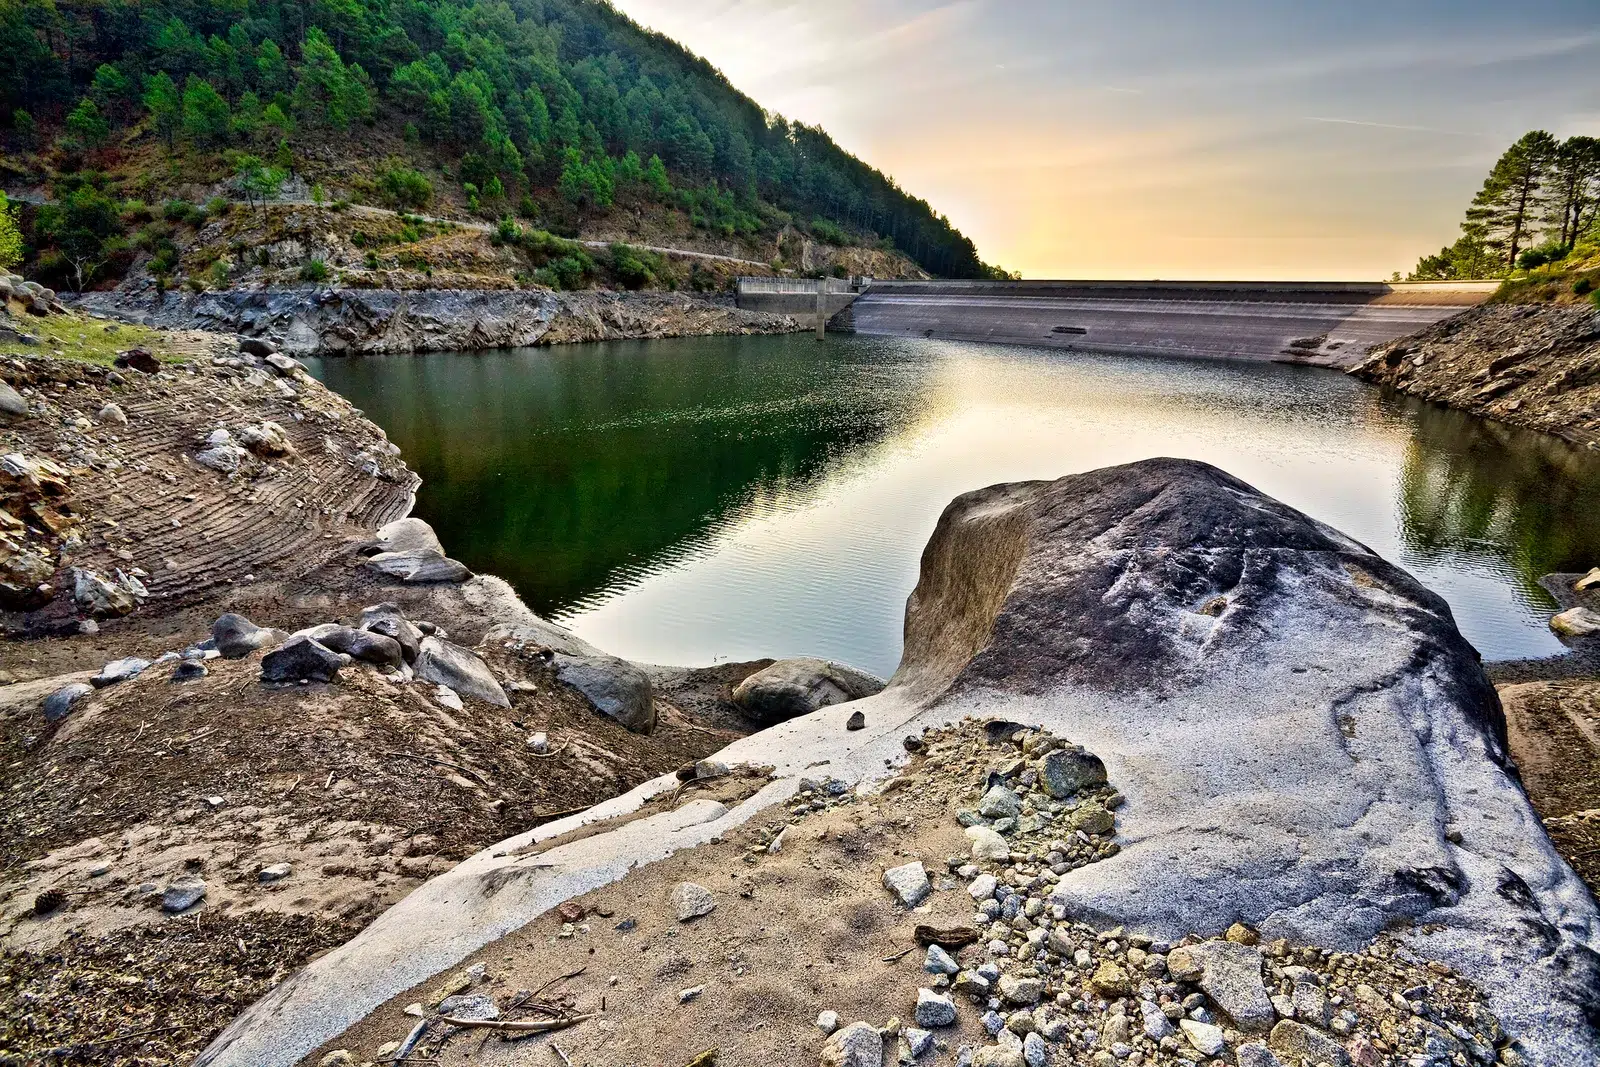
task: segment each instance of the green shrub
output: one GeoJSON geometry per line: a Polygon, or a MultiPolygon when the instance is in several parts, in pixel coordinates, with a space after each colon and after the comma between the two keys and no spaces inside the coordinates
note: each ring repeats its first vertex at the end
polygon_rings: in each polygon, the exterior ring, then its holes
{"type": "Polygon", "coordinates": [[[387,202],[400,211],[422,209],[430,203],[434,192],[430,181],[420,172],[404,166],[391,165],[379,175],[379,187],[387,202]]]}
{"type": "Polygon", "coordinates": [[[180,224],[190,221],[196,209],[194,205],[181,199],[169,199],[163,207],[163,216],[167,221],[180,224]]]}
{"type": "Polygon", "coordinates": [[[375,251],[368,251],[364,258],[364,264],[368,270],[377,270],[379,267],[379,260],[375,251]]]}
{"type": "Polygon", "coordinates": [[[212,264],[207,273],[207,280],[211,287],[217,289],[227,288],[232,264],[225,256],[212,264]]]}
{"type": "Polygon", "coordinates": [[[593,267],[592,259],[587,263],[574,256],[563,256],[553,260],[547,265],[536,272],[536,279],[554,289],[572,290],[582,288],[593,267]]]}
{"type": "Polygon", "coordinates": [[[1595,305],[1597,309],[1600,309],[1600,288],[1590,293],[1590,301],[1595,305]]]}
{"type": "Polygon", "coordinates": [[[836,246],[845,246],[853,243],[843,229],[833,222],[820,218],[814,218],[809,227],[813,236],[828,244],[836,246]]]}
{"type": "Polygon", "coordinates": [[[1542,245],[1522,252],[1517,259],[1518,267],[1524,270],[1532,270],[1545,265],[1558,262],[1565,258],[1570,251],[1570,247],[1556,242],[1547,242],[1542,245]]]}
{"type": "Polygon", "coordinates": [[[304,281],[313,282],[319,282],[326,281],[330,274],[329,270],[325,262],[319,259],[311,259],[302,265],[299,271],[299,278],[304,281]]]}
{"type": "Polygon", "coordinates": [[[1589,294],[1595,290],[1595,284],[1589,277],[1581,277],[1572,283],[1572,290],[1574,294],[1581,297],[1589,294]]]}
{"type": "Polygon", "coordinates": [[[125,224],[143,223],[148,222],[154,217],[151,208],[141,199],[130,199],[123,202],[121,206],[121,218],[125,224]]]}
{"type": "Polygon", "coordinates": [[[637,290],[654,284],[665,271],[665,265],[661,256],[623,243],[613,243],[609,249],[613,276],[628,289],[637,290]]]}
{"type": "Polygon", "coordinates": [[[218,218],[225,217],[231,206],[227,200],[219,195],[210,199],[205,206],[206,215],[210,218],[218,218]]]}

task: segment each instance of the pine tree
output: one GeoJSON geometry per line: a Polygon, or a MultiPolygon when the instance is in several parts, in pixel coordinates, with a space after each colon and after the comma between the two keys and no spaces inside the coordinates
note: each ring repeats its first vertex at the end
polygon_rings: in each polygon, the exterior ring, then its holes
{"type": "Polygon", "coordinates": [[[1543,210],[1542,188],[1557,150],[1557,142],[1550,133],[1540,130],[1526,133],[1500,157],[1468,210],[1463,227],[1466,234],[1499,254],[1508,270],[1515,265],[1518,254],[1531,240],[1535,226],[1543,210]]]}
{"type": "Polygon", "coordinates": [[[1555,152],[1549,180],[1549,194],[1544,221],[1548,238],[1569,249],[1593,221],[1596,207],[1600,205],[1600,137],[1574,136],[1561,144],[1555,152]]]}
{"type": "Polygon", "coordinates": [[[157,133],[163,138],[170,150],[181,123],[181,100],[175,82],[164,70],[147,79],[142,99],[144,106],[150,114],[157,133]]]}

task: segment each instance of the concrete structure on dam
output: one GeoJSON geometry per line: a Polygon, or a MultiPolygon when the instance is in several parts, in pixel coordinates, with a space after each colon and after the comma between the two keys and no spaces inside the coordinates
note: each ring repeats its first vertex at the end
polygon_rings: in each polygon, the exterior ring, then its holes
{"type": "Polygon", "coordinates": [[[907,336],[1041,346],[1091,352],[1288,361],[1336,367],[1351,367],[1376,345],[1413,332],[1483,302],[1497,288],[1494,282],[1406,283],[1048,281],[1008,282],[742,279],[739,305],[814,317],[819,293],[824,293],[830,328],[880,336],[907,336]]]}

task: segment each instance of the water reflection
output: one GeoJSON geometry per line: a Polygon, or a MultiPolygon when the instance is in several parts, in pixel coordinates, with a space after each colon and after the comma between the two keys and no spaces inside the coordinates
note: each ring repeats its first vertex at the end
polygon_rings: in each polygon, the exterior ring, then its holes
{"type": "Polygon", "coordinates": [[[945,503],[958,492],[999,481],[1049,477],[1161,454],[1211,461],[1394,558],[1449,600],[1465,633],[1491,658],[1553,654],[1539,574],[1600,564],[1600,545],[1588,520],[1600,498],[1600,463],[1557,442],[1385,396],[1344,376],[1305,368],[1092,356],[938,341],[800,336],[625,343],[510,353],[328,361],[313,369],[383,425],[425,479],[417,510],[469,566],[507,577],[535,610],[560,618],[602,647],[636,659],[686,663],[771,654],[826,654],[888,674],[898,658],[901,615],[923,545],[945,503]]]}
{"type": "Polygon", "coordinates": [[[1550,602],[1536,579],[1550,572],[1584,570],[1600,562],[1600,527],[1595,510],[1600,503],[1600,462],[1561,440],[1414,401],[1396,401],[1414,428],[1406,453],[1397,501],[1406,547],[1420,559],[1436,562],[1465,557],[1477,557],[1515,577],[1525,595],[1536,602],[1550,602]]]}

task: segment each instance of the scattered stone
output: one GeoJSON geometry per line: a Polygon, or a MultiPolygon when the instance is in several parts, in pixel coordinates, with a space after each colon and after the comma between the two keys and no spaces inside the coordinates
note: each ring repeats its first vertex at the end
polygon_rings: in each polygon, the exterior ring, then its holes
{"type": "Polygon", "coordinates": [[[1574,583],[1573,587],[1574,591],[1583,592],[1600,586],[1600,566],[1592,569],[1574,583]]]}
{"type": "Polygon", "coordinates": [[[0,416],[11,418],[19,418],[27,415],[29,410],[27,401],[13,388],[7,383],[0,381],[0,416]]]}
{"type": "Polygon", "coordinates": [[[764,724],[772,724],[814,712],[825,707],[871,696],[881,691],[885,684],[882,680],[839,663],[813,658],[797,658],[779,661],[745,678],[733,691],[733,701],[750,717],[764,724]]]}
{"type": "Polygon", "coordinates": [[[102,424],[127,425],[129,420],[122,408],[114,402],[107,402],[97,414],[96,420],[102,424]]]}
{"type": "Polygon", "coordinates": [[[123,616],[132,612],[137,605],[133,595],[120,585],[114,584],[92,571],[75,567],[72,572],[73,586],[73,598],[79,610],[96,617],[110,617],[123,616]]]}
{"type": "Polygon", "coordinates": [[[931,894],[932,888],[926,872],[920,860],[886,870],[882,877],[883,886],[894,894],[903,906],[911,908],[920,904],[931,894]]]}
{"type": "Polygon", "coordinates": [[[678,996],[679,1003],[686,1003],[699,997],[704,991],[704,985],[696,985],[679,991],[678,996]]]}
{"type": "Polygon", "coordinates": [[[404,662],[403,650],[399,642],[391,638],[371,631],[334,624],[324,624],[298,632],[295,636],[307,636],[333,651],[350,655],[353,659],[381,666],[399,668],[404,662]]]}
{"type": "Polygon", "coordinates": [[[976,901],[990,900],[998,887],[998,880],[994,875],[987,873],[979,875],[970,882],[967,888],[969,895],[976,901]]]}
{"type": "Polygon", "coordinates": [[[1099,757],[1080,748],[1051,750],[1039,763],[1039,778],[1045,792],[1055,799],[1065,798],[1087,788],[1105,785],[1108,781],[1106,769],[1099,757]]]}
{"type": "Polygon", "coordinates": [[[114,366],[121,369],[132,369],[144,374],[155,375],[160,369],[160,363],[148,348],[142,346],[138,346],[118,354],[114,360],[114,366]]]}
{"type": "Polygon", "coordinates": [[[99,673],[90,679],[90,684],[96,688],[108,687],[136,677],[151,666],[151,661],[136,657],[126,657],[106,663],[99,673]]]}
{"type": "Polygon", "coordinates": [[[338,654],[308,637],[294,637],[277,649],[263,657],[261,669],[261,682],[271,684],[297,683],[301,681],[334,682],[346,660],[338,654]]]}
{"type": "Polygon", "coordinates": [[[1294,1063],[1305,1061],[1315,1064],[1331,1064],[1335,1067],[1348,1067],[1349,1059],[1343,1047],[1333,1038],[1313,1028],[1291,1020],[1282,1020],[1274,1026],[1268,1038],[1268,1048],[1282,1058],[1286,1058],[1294,1063]]]}
{"type": "Polygon", "coordinates": [[[214,622],[211,630],[213,641],[223,658],[234,659],[241,658],[261,648],[275,647],[283,642],[287,636],[280,631],[257,626],[245,617],[234,613],[224,613],[214,622]]]}
{"type": "Polygon", "coordinates": [[[918,1059],[933,1049],[935,1042],[934,1035],[929,1031],[913,1027],[908,1027],[902,1031],[901,1036],[905,1042],[907,1050],[912,1059],[918,1059]]]}
{"type": "Polygon", "coordinates": [[[450,687],[443,685],[437,685],[435,691],[435,699],[442,706],[457,711],[464,711],[464,704],[460,696],[450,687]]]}
{"type": "Polygon", "coordinates": [[[1042,981],[1035,977],[1020,977],[1009,975],[1002,975],[999,981],[999,992],[1006,1002],[1018,1005],[1033,1005],[1038,1003],[1043,994],[1044,987],[1042,981]]]}
{"type": "Polygon", "coordinates": [[[207,886],[203,879],[195,876],[187,876],[170,883],[161,895],[161,906],[164,911],[175,914],[183,912],[197,904],[206,894],[207,886]]]}
{"type": "Polygon", "coordinates": [[[292,377],[298,372],[304,370],[304,365],[297,360],[277,353],[269,353],[264,358],[264,362],[282,377],[292,377]]]}
{"type": "Polygon", "coordinates": [[[175,683],[199,679],[207,676],[209,671],[202,661],[197,659],[185,659],[179,663],[172,673],[170,680],[175,683]]]}
{"type": "Polygon", "coordinates": [[[971,826],[966,829],[965,834],[971,842],[971,855],[974,860],[985,861],[1006,862],[1010,857],[1010,848],[1004,837],[988,826],[971,826]]]}
{"type": "Polygon", "coordinates": [[[290,454],[293,449],[282,426],[275,422],[269,420],[256,425],[247,425],[240,428],[238,434],[238,442],[247,450],[260,456],[269,457],[282,457],[290,454]]]}
{"type": "Polygon", "coordinates": [[[672,893],[672,901],[677,918],[682,923],[705,915],[712,911],[716,905],[714,897],[709,890],[698,884],[690,882],[678,883],[672,893]]]}
{"type": "Polygon", "coordinates": [[[847,718],[845,726],[848,731],[858,731],[865,728],[866,722],[864,713],[860,710],[856,710],[847,718]]]}
{"type": "Polygon", "coordinates": [[[581,657],[558,654],[554,659],[557,679],[581,693],[596,710],[636,733],[647,734],[654,730],[657,722],[653,687],[647,674],[627,661],[605,656],[581,657]]]}
{"type": "Polygon", "coordinates": [[[377,547],[381,550],[366,559],[366,566],[382,574],[407,584],[460,583],[472,578],[472,572],[459,562],[446,557],[437,535],[427,523],[415,518],[405,518],[388,524],[377,532],[377,547]]]}
{"type": "Polygon", "coordinates": [[[1180,971],[1189,975],[1197,967],[1200,972],[1198,984],[1213,1004],[1228,1016],[1243,1030],[1267,1030],[1276,1020],[1276,1013],[1262,978],[1262,956],[1259,948],[1227,941],[1212,941],[1185,948],[1176,949],[1168,956],[1168,968],[1177,977],[1180,971]],[[1173,962],[1173,956],[1178,958],[1177,967],[1173,962]]]}
{"type": "Polygon", "coordinates": [[[1090,980],[1097,991],[1108,997],[1120,997],[1132,995],[1133,990],[1132,983],[1125,969],[1113,960],[1104,960],[1099,964],[1090,980]]]}
{"type": "Polygon", "coordinates": [[[278,881],[288,877],[292,872],[292,866],[285,861],[262,867],[258,874],[258,881],[265,883],[278,881]]]}
{"type": "Polygon", "coordinates": [[[978,810],[980,815],[990,819],[1015,818],[1020,814],[1021,800],[1016,794],[1002,785],[996,784],[990,788],[980,801],[978,810]]]}
{"type": "Polygon", "coordinates": [[[826,1010],[820,1013],[816,1021],[817,1028],[825,1035],[831,1035],[839,1029],[840,1021],[838,1013],[831,1010],[826,1010]]]}
{"type": "Polygon", "coordinates": [[[438,1010],[441,1015],[475,1021],[483,1021],[497,1019],[501,1014],[497,1004],[493,998],[484,994],[457,994],[445,998],[438,1004],[438,1010]]]}
{"type": "Polygon", "coordinates": [[[1023,1038],[1022,1047],[1022,1055],[1027,1067],[1045,1067],[1047,1062],[1048,1050],[1044,1040],[1037,1032],[1030,1032],[1023,1038]]]}
{"type": "Polygon", "coordinates": [[[549,754],[550,746],[547,733],[542,732],[531,734],[527,739],[527,746],[534,754],[541,755],[549,754]]]}
{"type": "Polygon", "coordinates": [[[821,1057],[822,1067],[882,1067],[884,1047],[883,1036],[877,1028],[865,1022],[856,1022],[832,1034],[824,1045],[821,1057]]]}
{"type": "Polygon", "coordinates": [[[926,1028],[934,1028],[953,1025],[957,1019],[956,1009],[951,999],[925,987],[918,990],[914,1016],[918,1026],[926,1028]]]}
{"type": "Polygon", "coordinates": [[[1227,1046],[1223,1030],[1216,1025],[1186,1018],[1179,1021],[1179,1027],[1191,1046],[1206,1056],[1219,1056],[1227,1046]]]}
{"type": "Polygon", "coordinates": [[[1096,801],[1088,801],[1076,807],[1070,819],[1070,825],[1075,830],[1080,830],[1088,834],[1108,834],[1114,827],[1114,817],[1103,805],[1096,801]]]}
{"type": "Polygon", "coordinates": [[[924,963],[924,971],[931,974],[955,975],[961,970],[959,963],[940,945],[935,944],[928,947],[924,963]]]}
{"type": "Polygon", "coordinates": [[[1600,634],[1600,613],[1585,607],[1575,607],[1555,615],[1550,621],[1550,628],[1557,633],[1567,637],[1582,638],[1600,634]]]}
{"type": "Polygon", "coordinates": [[[471,697],[505,709],[511,706],[509,698],[484,661],[476,653],[437,637],[429,637],[422,640],[415,666],[416,676],[423,680],[446,686],[463,696],[471,697]]]}
{"type": "Polygon", "coordinates": [[[359,622],[360,628],[391,639],[400,645],[404,661],[413,664],[419,653],[423,632],[418,626],[408,621],[397,605],[390,601],[363,608],[359,622]]]}
{"type": "Polygon", "coordinates": [[[54,691],[45,698],[41,706],[41,710],[47,722],[58,722],[70,713],[74,706],[94,691],[94,687],[84,682],[74,682],[54,691]]]}
{"type": "Polygon", "coordinates": [[[318,1067],[356,1067],[357,1061],[349,1051],[343,1049],[330,1051],[318,1061],[318,1067]]]}
{"type": "Polygon", "coordinates": [[[264,358],[278,353],[278,346],[269,339],[252,337],[240,337],[238,343],[238,350],[241,354],[264,358]]]}
{"type": "Polygon", "coordinates": [[[1284,1067],[1281,1061],[1264,1045],[1258,1042],[1250,1042],[1239,1046],[1236,1052],[1237,1067],[1284,1067]]]}

